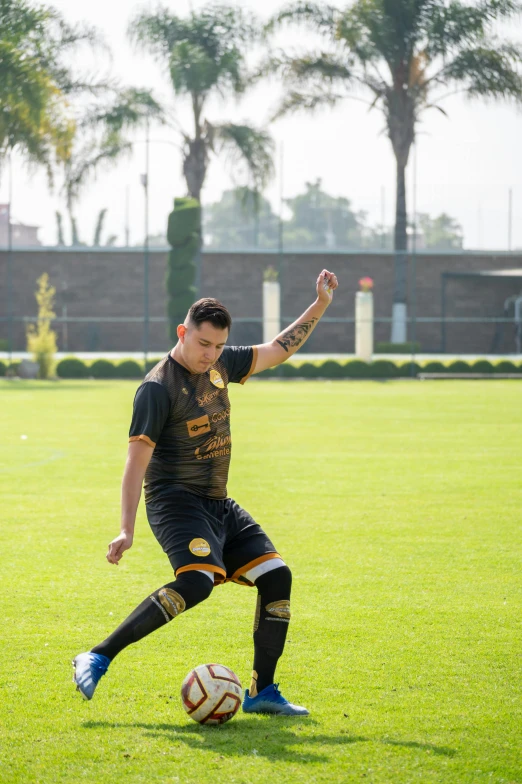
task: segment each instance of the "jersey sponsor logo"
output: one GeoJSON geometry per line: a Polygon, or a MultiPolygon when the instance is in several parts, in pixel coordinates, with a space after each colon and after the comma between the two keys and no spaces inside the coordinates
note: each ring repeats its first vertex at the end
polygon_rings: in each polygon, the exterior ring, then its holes
{"type": "Polygon", "coordinates": [[[230,454],[231,436],[229,435],[223,436],[215,435],[211,437],[195,450],[195,455],[198,460],[212,459],[212,458],[225,456],[230,454]]]}
{"type": "Polygon", "coordinates": [[[210,419],[213,424],[216,424],[220,422],[225,422],[229,420],[230,416],[230,408],[228,408],[221,411],[216,412],[210,416],[210,419]]]}
{"type": "Polygon", "coordinates": [[[203,416],[186,422],[188,432],[190,438],[202,435],[210,431],[210,424],[208,414],[203,416]]]}
{"type": "Polygon", "coordinates": [[[224,381],[218,371],[211,369],[210,372],[210,380],[213,385],[220,388],[220,389],[224,389],[225,387],[224,381]]]}
{"type": "Polygon", "coordinates": [[[190,542],[189,547],[190,552],[194,555],[198,557],[205,557],[209,555],[211,551],[209,543],[205,540],[201,538],[195,538],[190,542]]]}
{"type": "Polygon", "coordinates": [[[202,407],[210,403],[220,394],[220,390],[219,389],[215,390],[212,390],[197,398],[198,405],[202,407]]]}

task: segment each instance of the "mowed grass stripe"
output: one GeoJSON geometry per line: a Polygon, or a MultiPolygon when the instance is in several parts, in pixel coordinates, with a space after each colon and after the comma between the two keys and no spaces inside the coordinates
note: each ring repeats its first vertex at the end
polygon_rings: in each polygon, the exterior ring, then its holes
{"type": "Polygon", "coordinates": [[[250,381],[244,388],[232,387],[234,455],[229,492],[263,524],[295,572],[288,648],[277,672],[284,694],[313,710],[311,718],[299,720],[239,716],[222,728],[201,728],[186,717],[179,703],[179,685],[189,668],[209,660],[230,665],[248,686],[251,665],[251,629],[256,592],[233,585],[216,589],[208,601],[117,657],[91,704],[82,702],[71,684],[70,658],[102,639],[151,590],[172,579],[168,562],[153,538],[140,508],[136,543],[117,570],[105,563],[106,544],[118,531],[120,482],[135,383],[121,382],[0,383],[0,462],[3,644],[0,662],[0,781],[5,782],[145,782],[264,782],[270,777],[287,782],[522,782],[520,758],[520,628],[521,388],[516,382],[380,383],[250,381]]]}

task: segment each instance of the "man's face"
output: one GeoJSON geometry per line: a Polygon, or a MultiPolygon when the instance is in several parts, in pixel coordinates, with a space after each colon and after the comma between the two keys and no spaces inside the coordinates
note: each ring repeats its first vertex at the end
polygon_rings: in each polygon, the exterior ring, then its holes
{"type": "Polygon", "coordinates": [[[220,329],[215,327],[209,322],[202,322],[199,327],[189,322],[189,326],[181,325],[178,329],[178,335],[181,345],[181,355],[186,366],[194,373],[205,373],[219,359],[228,337],[228,329],[220,329]]]}

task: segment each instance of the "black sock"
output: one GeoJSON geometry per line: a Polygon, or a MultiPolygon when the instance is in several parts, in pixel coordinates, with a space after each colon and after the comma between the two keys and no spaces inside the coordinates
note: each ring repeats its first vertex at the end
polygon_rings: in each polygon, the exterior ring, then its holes
{"type": "Polygon", "coordinates": [[[163,626],[183,611],[190,609],[208,597],[212,591],[213,585],[207,576],[196,571],[184,572],[176,581],[164,586],[145,599],[105,641],[91,649],[93,653],[102,654],[111,660],[127,646],[138,641],[163,626]]]}
{"type": "Polygon", "coordinates": [[[256,580],[255,584],[258,589],[258,596],[254,628],[254,659],[252,681],[250,692],[258,693],[274,682],[275,670],[279,659],[283,652],[290,618],[290,598],[292,578],[290,569],[285,565],[263,575],[256,580]]]}

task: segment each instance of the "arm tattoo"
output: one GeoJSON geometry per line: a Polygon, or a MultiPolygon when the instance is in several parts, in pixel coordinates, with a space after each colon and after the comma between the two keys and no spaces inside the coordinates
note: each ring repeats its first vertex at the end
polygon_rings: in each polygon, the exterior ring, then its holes
{"type": "Polygon", "coordinates": [[[301,343],[305,341],[318,320],[314,317],[309,321],[301,323],[283,333],[280,341],[278,338],[277,343],[288,353],[288,348],[298,348],[301,343]]]}

